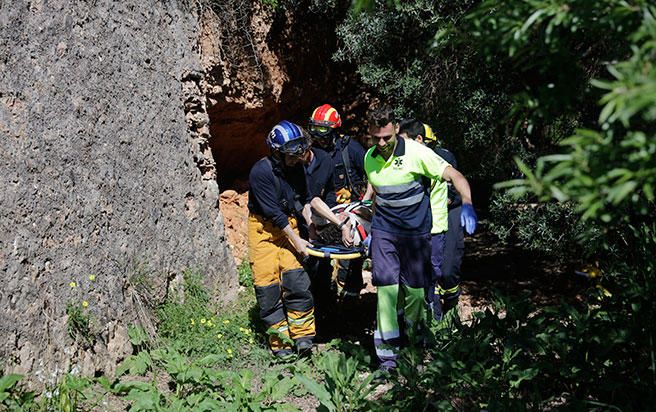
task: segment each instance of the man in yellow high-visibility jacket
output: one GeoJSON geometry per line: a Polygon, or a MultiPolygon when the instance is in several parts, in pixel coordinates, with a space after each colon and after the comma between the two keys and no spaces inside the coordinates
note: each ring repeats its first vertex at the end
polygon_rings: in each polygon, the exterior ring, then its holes
{"type": "Polygon", "coordinates": [[[373,283],[377,288],[377,324],[374,336],[374,342],[381,369],[395,368],[399,348],[403,341],[402,330],[411,343],[420,341],[426,316],[425,297],[432,290],[431,244],[432,216],[430,206],[431,180],[452,182],[468,209],[462,213],[469,226],[474,228],[477,219],[473,209],[469,184],[464,176],[430,149],[414,141],[397,138],[398,124],[391,108],[383,105],[372,109],[368,114],[369,133],[377,145],[369,149],[365,157],[365,169],[369,182],[375,194],[375,209],[372,225],[370,247],[373,265],[373,283]],[[397,315],[402,310],[405,320],[400,324],[397,315]]]}

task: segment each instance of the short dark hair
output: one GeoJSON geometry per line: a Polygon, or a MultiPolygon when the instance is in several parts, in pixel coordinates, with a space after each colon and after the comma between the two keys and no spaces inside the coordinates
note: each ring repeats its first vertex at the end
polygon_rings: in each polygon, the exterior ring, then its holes
{"type": "Polygon", "coordinates": [[[409,119],[405,119],[400,123],[399,128],[399,134],[406,133],[410,139],[416,139],[418,135],[420,135],[425,138],[425,131],[424,124],[420,121],[416,119],[413,118],[409,119]]]}
{"type": "Polygon", "coordinates": [[[383,127],[390,123],[396,123],[396,117],[393,109],[390,105],[386,104],[373,104],[369,109],[367,113],[367,119],[370,126],[383,127]]]}

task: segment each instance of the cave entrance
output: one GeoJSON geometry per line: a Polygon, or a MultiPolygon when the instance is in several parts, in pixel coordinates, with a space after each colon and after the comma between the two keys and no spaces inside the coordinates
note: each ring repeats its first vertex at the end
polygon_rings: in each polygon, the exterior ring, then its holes
{"type": "MultiPolygon", "coordinates": [[[[314,108],[325,103],[335,106],[348,125],[354,125],[361,114],[354,111],[354,102],[358,101],[362,88],[353,64],[333,62],[332,56],[337,49],[336,27],[347,14],[351,2],[341,2],[329,13],[300,7],[292,12],[272,12],[259,6],[259,2],[244,2],[240,13],[231,14],[221,7],[208,15],[203,22],[203,34],[200,44],[207,75],[207,111],[210,121],[210,146],[216,165],[217,177],[220,193],[220,207],[224,219],[228,241],[238,264],[246,254],[248,174],[254,163],[269,153],[264,136],[283,118],[305,127],[314,108]]],[[[353,130],[348,128],[345,132],[353,136],[353,130]]]]}
{"type": "Polygon", "coordinates": [[[234,103],[219,103],[209,109],[211,139],[210,144],[217,167],[217,178],[220,191],[231,190],[242,193],[248,190],[248,173],[255,162],[269,153],[264,137],[279,117],[279,111],[277,105],[271,104],[249,109],[240,104],[234,103]]]}

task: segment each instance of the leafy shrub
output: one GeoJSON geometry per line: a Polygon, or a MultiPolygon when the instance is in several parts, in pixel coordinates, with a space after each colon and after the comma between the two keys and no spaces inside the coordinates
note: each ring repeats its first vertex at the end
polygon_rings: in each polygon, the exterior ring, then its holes
{"type": "Polygon", "coordinates": [[[575,209],[572,203],[549,202],[545,203],[531,202],[526,201],[527,196],[522,199],[517,199],[507,194],[496,194],[492,201],[490,208],[490,230],[503,242],[528,249],[543,254],[548,255],[561,262],[580,261],[599,253],[600,249],[598,241],[603,235],[603,230],[596,225],[581,221],[580,215],[575,209]],[[590,241],[582,242],[582,238],[590,241]]]}
{"type": "Polygon", "coordinates": [[[91,316],[85,309],[82,304],[77,304],[69,303],[66,308],[67,320],[67,328],[69,336],[74,339],[79,338],[86,344],[92,344],[94,339],[91,329],[91,316]]]}
{"type": "Polygon", "coordinates": [[[301,374],[296,374],[296,379],[304,385],[320,402],[322,407],[330,411],[348,411],[367,410],[370,404],[366,397],[376,388],[372,384],[375,375],[369,373],[362,376],[359,371],[360,365],[356,357],[347,357],[343,352],[324,352],[314,361],[322,377],[321,383],[301,374]]]}
{"type": "Polygon", "coordinates": [[[25,390],[19,385],[19,381],[24,377],[18,374],[12,374],[4,375],[0,372],[0,405],[3,409],[15,411],[27,411],[31,409],[35,396],[34,392],[25,390]]]}
{"type": "Polygon", "coordinates": [[[248,260],[244,259],[241,263],[238,268],[239,284],[247,288],[253,288],[253,279],[252,270],[248,260]]]}

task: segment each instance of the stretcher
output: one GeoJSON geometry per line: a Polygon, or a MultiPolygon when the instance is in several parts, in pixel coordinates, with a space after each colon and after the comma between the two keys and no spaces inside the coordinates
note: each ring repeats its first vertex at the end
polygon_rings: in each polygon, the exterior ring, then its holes
{"type": "Polygon", "coordinates": [[[345,247],[341,242],[342,233],[335,225],[330,223],[326,220],[313,216],[313,221],[317,228],[319,239],[306,249],[311,256],[341,260],[345,260],[356,259],[366,255],[365,240],[368,236],[370,229],[372,214],[371,202],[362,202],[358,201],[353,203],[337,205],[331,209],[336,216],[342,221],[348,220],[351,230],[351,236],[353,240],[353,247],[345,247]]]}
{"type": "Polygon", "coordinates": [[[365,255],[365,251],[362,246],[354,247],[348,247],[336,245],[324,245],[316,243],[306,248],[309,255],[321,258],[326,258],[340,260],[350,260],[359,258],[365,255]]]}

